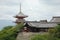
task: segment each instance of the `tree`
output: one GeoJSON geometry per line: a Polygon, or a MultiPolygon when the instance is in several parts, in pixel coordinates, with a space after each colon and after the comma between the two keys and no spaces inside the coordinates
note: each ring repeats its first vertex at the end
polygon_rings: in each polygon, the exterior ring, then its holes
{"type": "Polygon", "coordinates": [[[55,37],[60,38],[60,25],[56,26],[55,30],[56,30],[54,34],[55,37]]]}
{"type": "Polygon", "coordinates": [[[22,22],[21,24],[19,24],[13,27],[14,26],[8,26],[4,28],[4,29],[0,31],[0,40],[16,40],[18,30],[20,30],[23,26],[22,22]]]}
{"type": "Polygon", "coordinates": [[[60,40],[60,25],[56,26],[54,29],[50,29],[49,32],[49,38],[47,39],[56,40],[60,40]]]}

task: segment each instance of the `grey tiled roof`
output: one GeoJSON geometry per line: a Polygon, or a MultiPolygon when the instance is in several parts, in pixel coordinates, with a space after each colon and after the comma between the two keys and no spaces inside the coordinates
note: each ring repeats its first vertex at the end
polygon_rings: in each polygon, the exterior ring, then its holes
{"type": "Polygon", "coordinates": [[[28,23],[28,25],[32,27],[43,28],[52,28],[58,25],[56,24],[58,23],[53,23],[50,22],[46,23],[28,23]]]}
{"type": "Polygon", "coordinates": [[[47,27],[51,28],[57,26],[57,24],[60,24],[60,16],[54,16],[50,22],[47,22],[47,20],[35,21],[27,21],[28,25],[32,27],[43,28],[49,28],[47,27]]]}
{"type": "Polygon", "coordinates": [[[53,17],[51,21],[49,22],[60,22],[60,16],[57,16],[53,17]]]}

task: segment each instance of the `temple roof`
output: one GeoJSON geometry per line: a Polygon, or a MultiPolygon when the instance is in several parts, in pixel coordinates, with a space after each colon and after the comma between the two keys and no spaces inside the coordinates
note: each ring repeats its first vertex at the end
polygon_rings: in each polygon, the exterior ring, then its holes
{"type": "Polygon", "coordinates": [[[57,24],[57,23],[52,22],[42,23],[33,23],[29,22],[31,23],[27,23],[29,26],[39,28],[53,28],[58,25],[57,24]]]}
{"type": "Polygon", "coordinates": [[[54,16],[50,22],[60,22],[60,16],[54,16]]]}
{"type": "Polygon", "coordinates": [[[47,20],[43,20],[36,22],[38,21],[28,22],[30,21],[27,22],[29,26],[39,28],[52,28],[58,25],[59,23],[60,25],[60,16],[54,16],[50,22],[47,22],[47,20]]]}
{"type": "Polygon", "coordinates": [[[17,18],[23,17],[24,18],[29,16],[25,15],[21,12],[18,12],[20,13],[15,16],[17,18]]]}

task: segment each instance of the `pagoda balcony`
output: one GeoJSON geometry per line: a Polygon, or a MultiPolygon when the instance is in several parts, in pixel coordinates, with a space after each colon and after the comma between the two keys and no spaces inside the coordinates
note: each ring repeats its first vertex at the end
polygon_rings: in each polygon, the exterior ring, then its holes
{"type": "Polygon", "coordinates": [[[25,20],[23,19],[17,19],[15,22],[15,23],[20,22],[25,22],[25,20]]]}

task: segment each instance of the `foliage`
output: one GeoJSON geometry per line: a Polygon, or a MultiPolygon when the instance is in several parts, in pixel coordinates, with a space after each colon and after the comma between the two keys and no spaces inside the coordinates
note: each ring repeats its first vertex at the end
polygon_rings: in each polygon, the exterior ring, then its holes
{"type": "Polygon", "coordinates": [[[56,26],[54,29],[50,29],[49,32],[49,38],[47,39],[56,40],[60,40],[60,25],[56,26]]]}
{"type": "Polygon", "coordinates": [[[4,28],[4,29],[0,31],[0,40],[16,40],[17,35],[18,31],[19,30],[20,30],[23,25],[24,24],[19,24],[14,27],[12,26],[8,26],[4,28]]]}
{"type": "Polygon", "coordinates": [[[38,34],[36,35],[31,37],[31,40],[47,40],[47,36],[48,37],[46,34],[40,35],[42,34],[38,34]]]}

